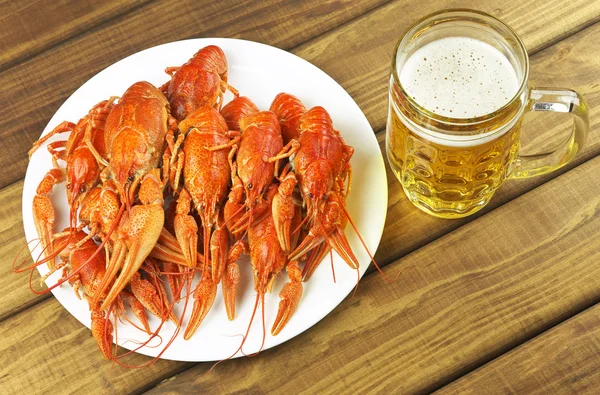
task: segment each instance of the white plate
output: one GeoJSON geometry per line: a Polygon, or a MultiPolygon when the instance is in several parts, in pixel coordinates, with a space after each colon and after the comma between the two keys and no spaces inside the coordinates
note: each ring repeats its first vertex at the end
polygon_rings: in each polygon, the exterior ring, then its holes
{"type": "MultiPolygon", "coordinates": [[[[261,109],[266,110],[278,92],[287,92],[298,96],[308,108],[318,105],[325,107],[331,115],[336,129],[340,130],[347,143],[355,147],[355,153],[351,161],[354,172],[352,190],[347,203],[349,211],[369,248],[374,254],[382,235],[387,207],[387,183],[383,159],[373,131],[363,113],[348,93],[328,75],[310,63],[290,53],[267,45],[236,39],[193,39],[165,44],[136,53],[106,68],[81,86],[61,107],[51,119],[42,135],[47,133],[63,120],[76,122],[96,103],[113,95],[120,95],[134,82],[144,79],[159,87],[170,78],[163,72],[164,67],[182,65],[200,48],[212,44],[220,46],[227,56],[229,67],[229,82],[244,95],[249,96],[261,109]]],[[[220,289],[211,311],[191,340],[184,341],[181,333],[161,358],[184,361],[214,361],[229,357],[238,347],[249,322],[255,300],[249,263],[241,263],[244,280],[240,285],[236,320],[231,322],[227,320],[220,289]]],[[[333,282],[329,257],[316,271],[309,282],[305,283],[301,304],[282,332],[275,337],[270,335],[270,329],[276,315],[279,299],[278,294],[286,276],[280,276],[272,293],[266,296],[265,317],[268,330],[264,350],[284,342],[306,330],[322,319],[346,297],[356,284],[357,275],[335,254],[334,263],[337,283],[333,282]]],[[[36,188],[47,170],[51,168],[51,157],[43,146],[33,156],[27,170],[23,194],[23,218],[27,240],[37,239],[31,207],[36,188]]],[[[89,328],[91,323],[87,302],[78,300],[70,286],[64,285],[52,291],[59,302],[81,322],[89,328]]],[[[68,214],[64,185],[54,188],[53,199],[57,214],[56,231],[66,227],[68,214]]],[[[118,329],[119,344],[129,349],[137,347],[130,340],[144,341],[148,336],[129,325],[120,325],[118,329]]],[[[243,350],[246,354],[258,351],[262,338],[259,310],[243,350]]],[[[349,225],[346,232],[360,263],[361,277],[369,265],[369,258],[349,225]]],[[[176,327],[169,322],[163,326],[160,335],[167,340],[176,327]]],[[[145,347],[137,351],[150,356],[156,356],[162,347],[152,348],[145,347]]],[[[151,327],[156,328],[159,320],[151,318],[151,327]]],[[[47,283],[54,284],[59,276],[55,274],[47,283]]],[[[31,252],[34,258],[38,256],[41,248],[31,252]]],[[[45,274],[48,269],[44,266],[39,268],[41,274],[45,274]]]]}

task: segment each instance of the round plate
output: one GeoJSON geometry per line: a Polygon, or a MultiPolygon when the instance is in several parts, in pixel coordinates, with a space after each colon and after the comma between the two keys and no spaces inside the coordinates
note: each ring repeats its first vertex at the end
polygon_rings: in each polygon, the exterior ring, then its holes
{"type": "MultiPolygon", "coordinates": [[[[229,66],[229,83],[254,101],[260,109],[267,110],[278,92],[287,92],[298,96],[308,108],[319,105],[327,109],[346,142],[356,149],[351,161],[353,172],[352,191],[347,202],[348,209],[371,252],[377,249],[383,230],[387,206],[387,183],[383,159],[373,131],[363,113],[348,93],[328,75],[310,63],[290,53],[267,45],[236,39],[193,39],[160,45],[132,55],[103,70],[80,87],[61,107],[52,118],[42,134],[46,134],[63,120],[77,122],[95,103],[114,95],[120,95],[136,81],[146,80],[158,87],[170,79],[164,72],[165,67],[182,65],[203,46],[219,45],[226,54],[229,66]]],[[[308,282],[304,283],[304,290],[299,307],[282,332],[276,336],[270,336],[270,330],[278,309],[279,299],[278,294],[287,276],[280,276],[265,300],[265,317],[267,332],[263,350],[280,344],[308,329],[327,315],[346,297],[357,283],[357,273],[346,265],[338,255],[334,253],[335,281],[334,284],[329,256],[319,267],[308,282]]],[[[184,361],[214,361],[229,357],[238,348],[249,323],[255,301],[250,264],[246,261],[240,262],[243,278],[238,291],[237,317],[233,322],[227,319],[220,288],[211,310],[191,340],[185,342],[181,333],[160,358],[184,361]]],[[[27,240],[38,238],[32,216],[32,202],[36,188],[47,170],[52,167],[50,153],[43,147],[33,155],[27,170],[23,194],[23,218],[27,240]]],[[[89,328],[91,323],[87,302],[77,299],[71,287],[65,284],[52,291],[57,299],[72,315],[89,328]]],[[[56,231],[61,230],[68,225],[68,208],[63,184],[55,187],[52,198],[57,216],[56,231]]],[[[119,324],[118,339],[120,345],[129,349],[137,348],[135,341],[145,341],[149,336],[130,325],[119,324]]],[[[246,354],[258,351],[263,340],[260,307],[243,350],[246,354]]],[[[369,256],[349,225],[345,231],[359,261],[361,277],[369,264],[369,256]]],[[[164,344],[174,332],[176,326],[168,321],[160,332],[164,344]]],[[[155,357],[163,347],[143,347],[138,352],[155,357]]],[[[158,327],[159,319],[150,316],[151,329],[158,327]]],[[[183,324],[187,323],[193,302],[191,298],[183,324]]],[[[46,283],[53,285],[60,276],[56,272],[46,283]]],[[[41,247],[31,251],[33,258],[38,258],[41,247]]],[[[48,271],[44,265],[38,268],[42,275],[48,271]]],[[[183,303],[179,303],[175,312],[180,313],[183,303]]],[[[157,346],[158,341],[156,337],[149,345],[157,346]]],[[[67,135],[61,135],[54,139],[65,139],[67,135]]],[[[232,98],[228,92],[225,103],[232,98]]]]}

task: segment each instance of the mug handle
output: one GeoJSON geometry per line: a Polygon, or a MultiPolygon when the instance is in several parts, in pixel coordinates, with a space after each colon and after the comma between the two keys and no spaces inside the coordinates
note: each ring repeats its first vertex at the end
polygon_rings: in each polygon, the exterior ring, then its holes
{"type": "Polygon", "coordinates": [[[531,89],[528,111],[547,111],[572,114],[574,121],[573,133],[566,142],[549,153],[530,155],[519,155],[513,164],[513,168],[509,177],[515,179],[527,178],[545,174],[560,168],[570,162],[582,148],[585,142],[589,126],[587,103],[581,95],[571,89],[549,88],[531,89]]]}

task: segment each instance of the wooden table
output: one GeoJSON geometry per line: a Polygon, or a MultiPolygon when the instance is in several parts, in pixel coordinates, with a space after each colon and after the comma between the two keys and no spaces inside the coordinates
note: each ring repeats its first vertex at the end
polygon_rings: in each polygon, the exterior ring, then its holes
{"type": "MultiPolygon", "coordinates": [[[[568,1],[550,0],[526,2],[521,0],[415,1],[353,0],[288,2],[264,1],[165,2],[142,0],[122,4],[115,0],[68,0],[39,2],[23,0],[0,3],[0,85],[2,101],[0,107],[0,253],[5,260],[0,270],[0,387],[3,393],[63,391],[157,392],[214,392],[339,393],[358,392],[525,393],[594,392],[600,388],[600,162],[600,127],[596,113],[600,99],[600,2],[585,0],[568,1]],[[322,68],[350,93],[367,116],[383,148],[387,103],[386,89],[392,52],[397,39],[409,24],[433,11],[457,6],[481,9],[507,22],[523,38],[531,56],[532,85],[572,87],[585,95],[591,108],[591,130],[586,147],[573,163],[550,175],[528,180],[507,182],[480,214],[465,219],[449,221],[428,217],[410,205],[392,174],[388,170],[389,200],[387,223],[376,258],[391,277],[401,272],[398,282],[389,284],[371,268],[361,282],[358,293],[305,333],[256,357],[227,361],[209,375],[203,375],[211,365],[160,361],[149,368],[133,370],[113,367],[102,358],[90,333],[51,296],[36,296],[29,291],[26,277],[11,273],[10,261],[25,244],[20,207],[27,151],[54,113],[72,92],[102,69],[131,54],[154,45],[194,37],[235,37],[262,42],[290,51],[322,68]]],[[[567,129],[562,118],[544,119],[531,115],[526,147],[539,150],[567,129]]],[[[137,355],[130,363],[143,363],[149,358],[137,355]]]]}

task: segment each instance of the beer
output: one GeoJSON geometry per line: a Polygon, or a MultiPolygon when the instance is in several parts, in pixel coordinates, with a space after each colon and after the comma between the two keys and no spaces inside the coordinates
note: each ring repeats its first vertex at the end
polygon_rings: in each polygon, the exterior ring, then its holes
{"type": "MultiPolygon", "coordinates": [[[[505,130],[501,135],[474,145],[463,142],[454,142],[451,147],[421,131],[415,126],[411,129],[401,121],[401,112],[391,96],[389,109],[387,154],[392,169],[400,181],[409,198],[428,211],[446,217],[465,215],[485,204],[497,188],[508,176],[519,147],[520,121],[505,130]]],[[[516,73],[509,61],[500,51],[488,44],[468,37],[447,37],[426,44],[411,55],[398,72],[403,87],[413,100],[430,112],[446,117],[468,119],[491,113],[503,107],[517,92],[519,87],[516,73]]]]}
{"type": "Polygon", "coordinates": [[[577,92],[567,89],[536,89],[528,87],[529,63],[526,48],[514,31],[497,19],[479,11],[456,9],[436,13],[422,19],[409,28],[398,42],[393,57],[389,88],[389,102],[386,141],[386,150],[391,169],[400,181],[407,196],[415,206],[432,215],[445,218],[465,217],[479,210],[488,203],[499,186],[508,178],[527,178],[548,173],[563,166],[572,160],[585,143],[589,124],[586,101],[577,92]],[[553,151],[528,156],[519,153],[521,128],[524,114],[529,111],[549,111],[569,114],[573,120],[573,135],[553,151]]]}
{"type": "Polygon", "coordinates": [[[407,128],[399,118],[397,112],[390,108],[387,130],[387,155],[392,170],[401,183],[409,199],[423,209],[437,216],[448,218],[463,216],[476,211],[488,202],[497,188],[511,174],[511,166],[519,149],[520,121],[500,137],[476,146],[446,146],[438,144],[420,136],[407,128]]]}

